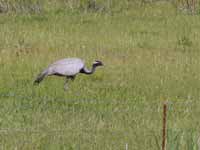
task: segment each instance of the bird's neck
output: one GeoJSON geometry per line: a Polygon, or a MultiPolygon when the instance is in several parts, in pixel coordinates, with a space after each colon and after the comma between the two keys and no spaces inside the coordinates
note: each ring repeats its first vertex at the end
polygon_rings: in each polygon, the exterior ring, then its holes
{"type": "Polygon", "coordinates": [[[90,70],[85,67],[80,71],[81,73],[88,74],[89,75],[94,73],[97,66],[93,65],[92,66],[91,70],[90,70]]]}

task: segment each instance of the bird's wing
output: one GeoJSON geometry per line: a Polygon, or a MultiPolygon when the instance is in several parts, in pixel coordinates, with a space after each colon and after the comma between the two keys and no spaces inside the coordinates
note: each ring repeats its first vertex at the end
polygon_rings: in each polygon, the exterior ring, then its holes
{"type": "Polygon", "coordinates": [[[75,58],[68,58],[60,60],[59,60],[52,64],[48,67],[52,74],[56,74],[55,73],[57,74],[69,76],[74,75],[78,73],[79,73],[80,69],[82,69],[84,67],[84,63],[81,59],[75,58]]]}

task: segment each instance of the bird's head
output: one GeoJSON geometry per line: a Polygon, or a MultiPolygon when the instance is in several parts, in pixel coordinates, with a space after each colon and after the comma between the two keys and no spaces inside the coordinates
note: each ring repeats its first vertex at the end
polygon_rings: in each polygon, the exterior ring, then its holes
{"type": "Polygon", "coordinates": [[[96,59],[93,63],[93,66],[103,66],[103,63],[101,61],[97,60],[96,59]]]}

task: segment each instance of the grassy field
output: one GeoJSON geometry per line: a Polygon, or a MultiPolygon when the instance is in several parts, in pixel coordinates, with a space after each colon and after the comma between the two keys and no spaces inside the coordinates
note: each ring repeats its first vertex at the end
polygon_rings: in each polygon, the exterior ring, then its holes
{"type": "Polygon", "coordinates": [[[169,100],[169,104],[167,125],[168,129],[167,149],[174,150],[197,150],[200,133],[200,122],[199,118],[200,108],[200,27],[200,16],[181,13],[168,3],[159,2],[159,3],[150,4],[124,9],[119,12],[115,10],[106,12],[75,11],[61,9],[44,12],[40,14],[24,14],[6,13],[0,14],[0,149],[14,149],[25,150],[29,149],[66,150],[124,150],[127,143],[129,150],[160,150],[162,125],[162,104],[164,100],[169,100]],[[89,68],[95,59],[102,60],[106,66],[99,68],[92,76],[78,75],[75,81],[70,83],[68,92],[63,90],[64,79],[51,77],[47,78],[38,86],[33,86],[33,82],[38,73],[54,61],[66,57],[78,57],[83,58],[89,68]]]}

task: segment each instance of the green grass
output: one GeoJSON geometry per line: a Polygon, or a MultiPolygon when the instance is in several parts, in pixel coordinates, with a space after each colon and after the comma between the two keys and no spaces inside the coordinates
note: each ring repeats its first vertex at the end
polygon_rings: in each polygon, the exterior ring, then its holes
{"type": "Polygon", "coordinates": [[[139,8],[124,10],[120,12],[108,13],[99,13],[64,10],[45,12],[41,14],[26,15],[22,14],[0,14],[0,109],[0,143],[1,149],[65,149],[69,150],[82,149],[88,150],[117,149],[125,149],[126,142],[131,150],[147,149],[151,150],[160,149],[161,144],[162,118],[162,103],[165,99],[170,101],[168,112],[168,140],[167,149],[197,150],[199,134],[200,88],[200,46],[199,42],[200,36],[200,15],[184,15],[178,12],[169,3],[157,3],[143,6],[139,8]],[[63,57],[79,57],[85,59],[88,68],[95,59],[103,60],[105,67],[99,68],[92,76],[78,75],[75,81],[69,85],[69,91],[63,91],[64,79],[53,77],[46,78],[39,86],[33,86],[33,81],[39,72],[52,62],[63,57]]]}

